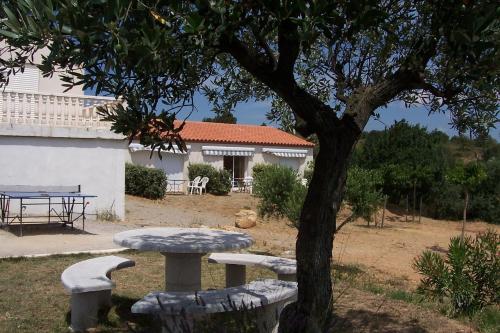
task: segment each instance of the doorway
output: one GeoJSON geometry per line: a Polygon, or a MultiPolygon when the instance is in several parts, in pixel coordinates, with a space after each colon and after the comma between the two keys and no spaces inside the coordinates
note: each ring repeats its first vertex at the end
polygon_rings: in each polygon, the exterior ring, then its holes
{"type": "Polygon", "coordinates": [[[236,179],[243,179],[245,176],[245,157],[243,156],[224,156],[223,159],[223,166],[225,170],[229,171],[232,177],[233,181],[236,179]]]}

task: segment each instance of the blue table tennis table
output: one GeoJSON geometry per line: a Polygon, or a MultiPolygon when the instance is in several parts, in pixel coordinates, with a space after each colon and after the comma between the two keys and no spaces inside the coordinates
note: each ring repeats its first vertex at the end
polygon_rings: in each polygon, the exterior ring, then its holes
{"type": "Polygon", "coordinates": [[[83,230],[85,230],[86,208],[89,203],[86,199],[98,197],[94,195],[81,193],[81,186],[27,186],[19,185],[15,186],[0,186],[0,227],[16,224],[20,225],[20,236],[23,236],[23,224],[40,224],[45,220],[47,224],[60,223],[64,226],[71,225],[72,229],[75,221],[82,219],[82,224],[83,230]],[[39,209],[36,214],[29,214],[28,209],[31,206],[46,206],[46,213],[39,213],[39,209]],[[12,208],[17,200],[20,207],[17,212],[12,213],[12,208]]]}

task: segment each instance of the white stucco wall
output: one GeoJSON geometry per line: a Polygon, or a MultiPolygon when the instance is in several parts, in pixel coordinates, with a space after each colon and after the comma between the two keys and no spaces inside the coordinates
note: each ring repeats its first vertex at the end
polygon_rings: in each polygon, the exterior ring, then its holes
{"type": "Polygon", "coordinates": [[[99,196],[89,200],[90,204],[87,208],[87,212],[92,214],[112,207],[120,219],[124,218],[125,211],[124,204],[124,169],[127,143],[118,136],[109,132],[93,133],[87,129],[52,129],[52,133],[43,133],[48,129],[41,127],[19,126],[15,128],[5,128],[0,126],[0,185],[32,185],[47,186],[80,185],[82,192],[99,196]]]}

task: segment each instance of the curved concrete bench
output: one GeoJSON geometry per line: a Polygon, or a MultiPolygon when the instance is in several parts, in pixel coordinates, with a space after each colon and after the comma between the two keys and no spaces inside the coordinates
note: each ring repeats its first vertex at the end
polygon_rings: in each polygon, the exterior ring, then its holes
{"type": "Polygon", "coordinates": [[[111,289],[115,288],[115,283],[111,279],[111,272],[117,270],[134,266],[135,262],[128,259],[116,256],[106,256],[85,260],[77,263],[67,268],[61,275],[61,280],[64,287],[71,295],[71,329],[76,332],[83,332],[97,324],[97,313],[100,308],[111,306],[111,289]]]}
{"type": "Polygon", "coordinates": [[[212,263],[226,264],[226,287],[231,287],[241,285],[246,283],[246,266],[260,266],[271,270],[276,273],[279,280],[288,281],[296,281],[296,260],[278,257],[249,254],[226,253],[212,253],[207,260],[212,263]]]}
{"type": "Polygon", "coordinates": [[[220,290],[212,290],[193,292],[155,292],[149,294],[133,305],[131,309],[132,313],[147,314],[155,314],[161,316],[163,323],[163,332],[185,332],[185,326],[189,325],[190,331],[195,331],[193,326],[196,321],[210,314],[237,311],[255,311],[259,332],[275,332],[280,312],[286,304],[295,300],[297,296],[297,283],[295,282],[266,279],[267,280],[255,281],[247,284],[220,290]]]}

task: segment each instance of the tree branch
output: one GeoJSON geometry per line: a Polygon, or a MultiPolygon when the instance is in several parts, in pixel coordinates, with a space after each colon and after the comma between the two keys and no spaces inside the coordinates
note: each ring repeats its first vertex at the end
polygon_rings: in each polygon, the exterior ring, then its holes
{"type": "Polygon", "coordinates": [[[252,31],[258,43],[262,48],[268,57],[269,63],[272,65],[273,71],[277,70],[278,64],[278,62],[275,55],[273,51],[268,44],[257,31],[252,31]]]}
{"type": "Polygon", "coordinates": [[[297,25],[288,19],[283,21],[282,21],[278,28],[278,44],[279,56],[278,67],[277,71],[282,74],[289,77],[293,77],[293,71],[295,63],[300,51],[300,43],[298,38],[297,25]]]}

